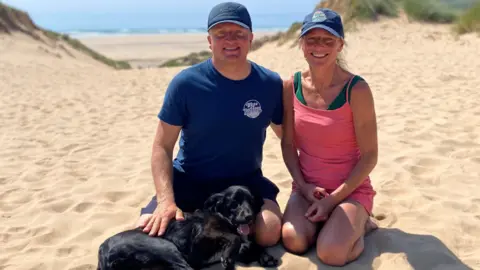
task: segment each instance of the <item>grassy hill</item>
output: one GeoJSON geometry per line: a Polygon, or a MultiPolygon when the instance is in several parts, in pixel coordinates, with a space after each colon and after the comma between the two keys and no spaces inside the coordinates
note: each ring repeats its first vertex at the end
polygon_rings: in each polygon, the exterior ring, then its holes
{"type": "Polygon", "coordinates": [[[78,40],[62,34],[42,28],[36,25],[30,17],[28,13],[18,9],[9,6],[0,2],[0,34],[10,35],[16,32],[22,33],[38,41],[43,41],[42,36],[54,41],[63,41],[73,48],[91,57],[96,60],[116,69],[130,69],[131,67],[128,62],[122,61],[116,61],[111,59],[92,50],[83,44],[78,40]]]}
{"type": "Polygon", "coordinates": [[[480,36],[480,1],[478,1],[468,9],[461,14],[457,20],[454,28],[457,33],[462,34],[468,33],[471,32],[477,32],[480,36]]]}
{"type": "Polygon", "coordinates": [[[477,27],[475,27],[480,17],[479,10],[480,0],[327,0],[319,3],[316,7],[327,7],[339,11],[343,16],[346,24],[352,21],[374,21],[383,16],[388,17],[397,17],[402,11],[410,20],[431,23],[455,24],[454,30],[458,33],[465,33],[471,31],[476,31],[477,27]]]}

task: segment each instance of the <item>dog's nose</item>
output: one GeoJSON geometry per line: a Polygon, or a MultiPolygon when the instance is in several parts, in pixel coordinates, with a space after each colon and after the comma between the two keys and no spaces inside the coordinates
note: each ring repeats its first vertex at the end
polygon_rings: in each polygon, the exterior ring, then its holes
{"type": "Polygon", "coordinates": [[[246,222],[249,223],[253,220],[253,216],[249,215],[248,214],[245,218],[246,222]]]}

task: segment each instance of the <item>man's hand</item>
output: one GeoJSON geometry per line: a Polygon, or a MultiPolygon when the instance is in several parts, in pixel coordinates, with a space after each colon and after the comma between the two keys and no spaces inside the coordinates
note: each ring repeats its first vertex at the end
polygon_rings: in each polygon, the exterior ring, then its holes
{"type": "Polygon", "coordinates": [[[143,230],[144,232],[149,233],[150,236],[158,235],[159,236],[163,235],[171,219],[175,218],[177,220],[183,220],[184,218],[183,213],[177,206],[174,201],[166,200],[161,200],[157,205],[156,209],[151,216],[147,218],[146,222],[147,224],[143,230]]]}

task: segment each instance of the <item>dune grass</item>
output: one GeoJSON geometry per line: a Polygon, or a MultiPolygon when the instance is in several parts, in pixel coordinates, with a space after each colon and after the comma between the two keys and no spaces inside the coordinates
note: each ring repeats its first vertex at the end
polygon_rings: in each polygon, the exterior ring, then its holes
{"type": "Polygon", "coordinates": [[[480,1],[479,1],[467,10],[460,15],[454,27],[454,31],[459,34],[463,34],[471,32],[476,32],[480,35],[480,1]]]}
{"type": "Polygon", "coordinates": [[[48,37],[54,40],[63,40],[75,49],[80,51],[88,55],[94,59],[116,69],[131,69],[131,65],[125,61],[119,61],[111,59],[91,49],[85,45],[77,39],[72,38],[68,35],[59,33],[49,30],[44,30],[44,34],[48,37]]]}
{"type": "Polygon", "coordinates": [[[211,57],[211,52],[207,50],[203,51],[191,53],[186,56],[171,59],[160,65],[158,66],[161,67],[169,67],[184,66],[188,66],[196,64],[201,62],[211,57]]]}
{"type": "Polygon", "coordinates": [[[398,17],[398,9],[396,1],[392,0],[352,0],[350,6],[350,10],[347,15],[347,19],[372,20],[378,20],[379,16],[394,17],[398,17]]]}
{"type": "MultiPolygon", "coordinates": [[[[327,0],[319,3],[316,7],[324,7],[331,8],[341,13],[347,24],[350,20],[371,21],[377,21],[381,16],[388,17],[397,17],[402,9],[411,20],[433,23],[452,23],[457,17],[457,12],[441,1],[435,0],[327,0]]],[[[462,0],[457,0],[457,6],[459,1],[462,0]]]]}
{"type": "Polygon", "coordinates": [[[72,38],[67,35],[62,34],[40,27],[33,22],[28,13],[19,9],[3,4],[0,0],[0,33],[11,34],[12,31],[18,31],[30,36],[35,39],[42,41],[38,33],[41,32],[47,37],[53,40],[63,40],[75,49],[84,53],[96,60],[116,69],[130,69],[131,67],[129,63],[125,61],[117,61],[109,58],[91,49],[76,39],[72,38]]]}
{"type": "Polygon", "coordinates": [[[434,23],[452,23],[456,20],[458,15],[456,11],[450,8],[445,4],[441,2],[433,0],[403,0],[403,8],[406,14],[412,19],[416,21],[420,21],[434,23]]]}

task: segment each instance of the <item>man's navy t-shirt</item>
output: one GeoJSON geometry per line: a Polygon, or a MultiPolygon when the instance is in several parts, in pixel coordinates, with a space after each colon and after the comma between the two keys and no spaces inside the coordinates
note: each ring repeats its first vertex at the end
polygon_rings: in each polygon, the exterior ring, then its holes
{"type": "Polygon", "coordinates": [[[163,105],[158,115],[159,119],[171,125],[182,126],[179,144],[180,148],[177,156],[173,162],[174,168],[196,179],[213,179],[239,177],[253,172],[261,168],[264,142],[267,129],[270,123],[281,124],[283,115],[282,96],[282,80],[278,74],[252,62],[250,75],[246,79],[235,81],[225,77],[214,68],[211,58],[207,60],[185,69],[175,76],[169,85],[165,95],[163,105]]]}

